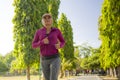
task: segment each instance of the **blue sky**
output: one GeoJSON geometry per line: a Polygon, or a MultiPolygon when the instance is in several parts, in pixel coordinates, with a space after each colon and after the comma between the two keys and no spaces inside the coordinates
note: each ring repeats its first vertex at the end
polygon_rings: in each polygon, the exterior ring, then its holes
{"type": "MultiPolygon", "coordinates": [[[[78,45],[82,44],[87,42],[88,44],[89,45],[96,48],[97,47],[99,47],[101,42],[102,41],[98,40],[99,35],[98,28],[98,19],[101,13],[101,9],[103,1],[104,0],[61,0],[61,2],[59,10],[59,18],[61,13],[65,13],[69,21],[70,19],[73,30],[73,34],[74,42],[78,45]]],[[[12,30],[13,28],[12,19],[14,15],[14,9],[12,5],[13,1],[14,0],[0,0],[0,54],[4,55],[8,52],[9,52],[13,49],[14,45],[13,40],[13,35],[12,30]]]]}
{"type": "Polygon", "coordinates": [[[69,0],[69,3],[68,0],[61,0],[61,5],[59,11],[65,13],[68,18],[71,22],[71,24],[73,29],[74,37],[73,35],[75,43],[78,44],[86,43],[87,41],[88,45],[90,45],[94,47],[99,47],[101,42],[99,41],[101,40],[98,40],[99,33],[98,32],[98,19],[101,13],[101,9],[103,1],[104,0],[69,0]]]}

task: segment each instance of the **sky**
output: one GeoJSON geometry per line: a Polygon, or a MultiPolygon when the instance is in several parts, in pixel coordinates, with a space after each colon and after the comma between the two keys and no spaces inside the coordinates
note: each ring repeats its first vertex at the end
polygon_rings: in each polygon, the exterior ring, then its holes
{"type": "MultiPolygon", "coordinates": [[[[84,43],[86,43],[91,46],[95,48],[97,48],[101,45],[101,41],[97,38],[99,38],[98,23],[98,19],[101,13],[101,9],[103,1],[104,0],[61,0],[60,6],[59,9],[59,18],[62,12],[63,13],[67,16],[67,17],[71,24],[73,31],[73,41],[74,41],[76,45],[80,45],[84,43]]],[[[7,54],[8,53],[13,50],[14,46],[13,37],[13,25],[12,20],[14,16],[14,7],[12,6],[13,0],[0,0],[0,54],[3,55],[7,54]]]]}

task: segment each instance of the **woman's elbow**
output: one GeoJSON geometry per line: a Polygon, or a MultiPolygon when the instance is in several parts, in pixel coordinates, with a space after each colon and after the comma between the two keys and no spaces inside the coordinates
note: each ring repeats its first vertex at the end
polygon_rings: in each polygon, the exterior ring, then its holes
{"type": "Polygon", "coordinates": [[[34,44],[32,44],[32,47],[33,49],[36,48],[38,47],[34,44]]]}

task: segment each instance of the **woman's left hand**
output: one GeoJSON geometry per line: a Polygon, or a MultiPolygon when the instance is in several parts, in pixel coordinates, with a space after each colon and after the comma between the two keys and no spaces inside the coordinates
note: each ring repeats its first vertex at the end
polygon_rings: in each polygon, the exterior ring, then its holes
{"type": "Polygon", "coordinates": [[[58,43],[56,44],[55,45],[56,49],[60,49],[60,44],[58,43]]]}

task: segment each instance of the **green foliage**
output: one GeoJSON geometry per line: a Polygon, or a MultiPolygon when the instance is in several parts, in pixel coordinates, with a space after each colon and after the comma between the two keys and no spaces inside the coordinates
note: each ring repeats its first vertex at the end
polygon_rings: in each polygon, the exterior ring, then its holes
{"type": "Polygon", "coordinates": [[[81,67],[84,69],[89,69],[89,64],[88,66],[89,62],[88,58],[83,58],[81,63],[81,67]]]}
{"type": "Polygon", "coordinates": [[[87,45],[85,42],[84,45],[83,43],[80,47],[79,45],[80,54],[78,55],[81,55],[82,58],[87,58],[91,55],[91,51],[92,47],[87,45]]]}
{"type": "MultiPolygon", "coordinates": [[[[53,17],[55,22],[54,23],[54,24],[58,24],[56,22],[58,14],[58,11],[60,0],[30,0],[14,0],[13,6],[15,7],[15,11],[14,9],[15,14],[13,19],[14,29],[13,27],[14,39],[15,44],[14,47],[14,56],[17,58],[13,61],[12,62],[11,71],[18,70],[19,68],[19,70],[23,69],[21,70],[27,69],[27,71],[29,71],[29,68],[34,66],[35,69],[38,69],[40,61],[39,63],[40,56],[39,53],[39,49],[32,49],[32,42],[34,35],[36,31],[37,30],[43,26],[41,22],[42,16],[45,13],[51,13],[53,17]]],[[[29,75],[29,72],[27,72],[28,73],[29,75]]]]}
{"type": "Polygon", "coordinates": [[[8,71],[8,67],[7,66],[4,62],[4,58],[1,54],[0,57],[0,72],[3,72],[8,71]]]}
{"type": "Polygon", "coordinates": [[[81,58],[80,51],[78,46],[76,47],[75,45],[74,50],[74,54],[75,58],[81,58]]]}
{"type": "Polygon", "coordinates": [[[120,1],[118,0],[104,0],[104,2],[102,6],[102,14],[99,19],[99,24],[100,38],[102,41],[101,56],[102,56],[101,59],[101,66],[105,69],[112,67],[116,67],[116,66],[120,65],[120,58],[119,60],[120,52],[120,30],[119,32],[120,28],[120,1]]]}
{"type": "Polygon", "coordinates": [[[4,57],[0,54],[0,60],[3,60],[4,57]]]}
{"type": "Polygon", "coordinates": [[[41,8],[43,8],[41,4],[40,6],[40,0],[34,1],[36,0],[14,0],[14,4],[13,4],[15,8],[15,15],[13,19],[14,29],[13,28],[14,36],[15,45],[14,48],[14,55],[18,58],[19,58],[18,62],[15,63],[19,63],[19,60],[23,62],[22,66],[23,65],[27,65],[25,66],[32,65],[36,60],[39,61],[39,56],[38,52],[39,53],[37,49],[36,51],[32,49],[31,43],[35,32],[36,30],[36,29],[40,28],[42,24],[39,22],[42,20],[40,20],[43,13],[40,12],[41,8]]]}
{"type": "Polygon", "coordinates": [[[82,46],[80,46],[80,52],[82,53],[79,54],[84,54],[84,57],[82,57],[81,66],[83,69],[100,69],[100,49],[95,49],[89,46],[84,47],[86,46],[84,45],[82,46]],[[81,51],[82,51],[83,52],[81,52],[81,51]]]}
{"type": "Polygon", "coordinates": [[[75,58],[71,60],[66,60],[64,57],[62,60],[61,67],[62,71],[69,70],[71,70],[76,69],[76,65],[75,61],[76,59],[75,58]]]}
{"type": "Polygon", "coordinates": [[[0,59],[0,72],[3,72],[8,71],[8,68],[5,63],[3,63],[0,59]]]}
{"type": "Polygon", "coordinates": [[[24,61],[23,56],[24,55],[19,55],[19,57],[18,57],[14,60],[11,62],[11,70],[10,71],[18,70],[23,69],[27,68],[26,67],[26,64],[25,66],[23,59],[24,61]]]}
{"type": "Polygon", "coordinates": [[[12,61],[16,59],[15,58],[12,51],[11,52],[6,54],[4,58],[4,62],[9,69],[10,71],[12,61]]]}
{"type": "Polygon", "coordinates": [[[62,32],[63,35],[66,43],[65,44],[64,48],[62,50],[61,48],[62,57],[66,59],[66,60],[70,60],[70,59],[74,58],[74,53],[73,40],[73,35],[72,28],[70,22],[71,21],[68,21],[66,16],[64,16],[66,15],[62,13],[62,14],[58,22],[58,26],[62,32]]]}
{"type": "Polygon", "coordinates": [[[61,0],[49,0],[48,10],[50,14],[51,13],[53,17],[53,26],[58,27],[57,24],[58,12],[60,1],[61,0]]]}
{"type": "Polygon", "coordinates": [[[100,69],[100,60],[99,59],[100,53],[95,53],[97,54],[93,54],[93,55],[89,57],[88,62],[89,60],[89,64],[88,64],[90,69],[100,69]]]}
{"type": "Polygon", "coordinates": [[[74,52],[75,60],[74,58],[75,68],[77,70],[78,70],[82,67],[80,66],[82,59],[80,53],[79,47],[78,46],[74,47],[75,49],[74,48],[74,52]]]}
{"type": "Polygon", "coordinates": [[[64,48],[60,49],[61,59],[61,63],[62,61],[61,66],[61,78],[63,73],[64,75],[64,71],[67,70],[72,70],[76,67],[75,63],[74,59],[75,61],[74,54],[73,39],[73,35],[72,28],[70,22],[69,20],[68,22],[66,15],[62,13],[60,19],[58,21],[58,27],[61,31],[65,40],[66,43],[65,44],[64,48]]]}

